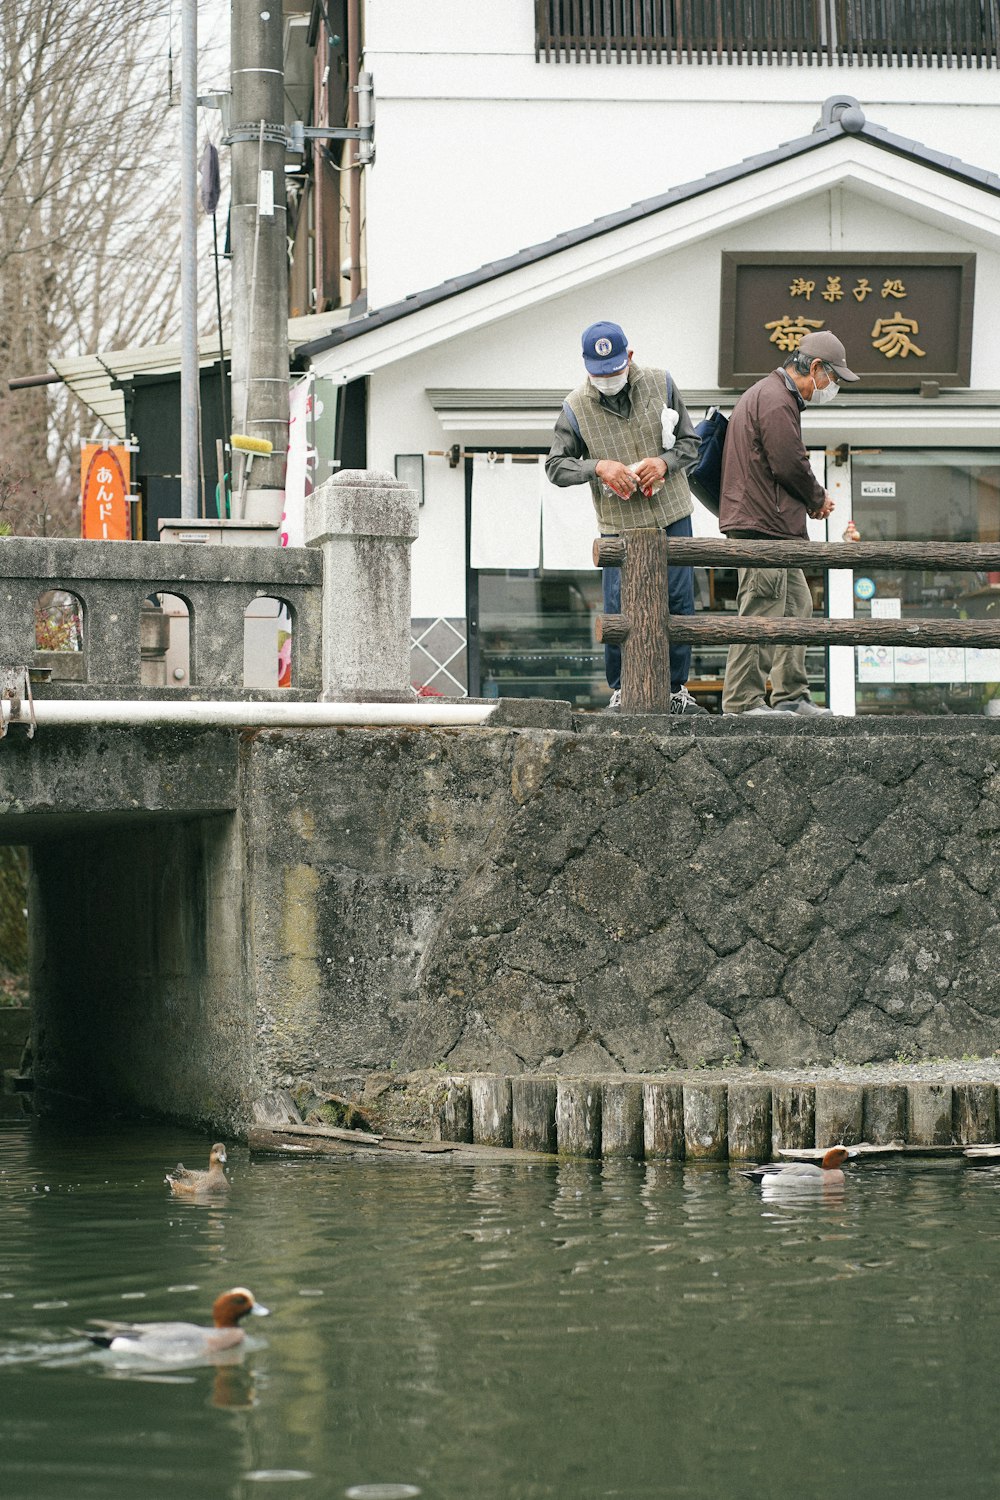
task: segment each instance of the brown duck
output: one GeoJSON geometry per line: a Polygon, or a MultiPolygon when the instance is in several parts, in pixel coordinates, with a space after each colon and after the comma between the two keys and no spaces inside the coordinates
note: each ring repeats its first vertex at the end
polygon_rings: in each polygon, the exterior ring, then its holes
{"type": "Polygon", "coordinates": [[[228,1158],[223,1143],[216,1143],[211,1148],[208,1170],[189,1170],[180,1163],[166,1174],[165,1181],[175,1196],[193,1197],[228,1192],[230,1184],[223,1170],[228,1158]]]}

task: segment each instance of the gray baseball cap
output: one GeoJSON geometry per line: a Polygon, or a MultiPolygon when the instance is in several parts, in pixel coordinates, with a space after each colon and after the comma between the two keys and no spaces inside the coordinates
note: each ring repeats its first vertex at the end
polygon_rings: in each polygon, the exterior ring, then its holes
{"type": "Polygon", "coordinates": [[[860,377],[850,370],[846,362],[846,352],[843,344],[832,332],[824,330],[807,334],[801,339],[797,350],[812,359],[819,359],[833,369],[839,379],[850,382],[858,381],[860,377]]]}

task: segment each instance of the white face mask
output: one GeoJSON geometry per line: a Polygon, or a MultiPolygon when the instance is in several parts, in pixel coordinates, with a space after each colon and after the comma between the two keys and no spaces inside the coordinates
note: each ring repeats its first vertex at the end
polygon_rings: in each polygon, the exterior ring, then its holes
{"type": "Polygon", "coordinates": [[[826,404],[834,400],[838,394],[840,387],[838,382],[831,379],[825,387],[820,388],[814,384],[814,390],[809,399],[809,403],[817,406],[826,404]]]}
{"type": "Polygon", "coordinates": [[[626,386],[628,378],[627,366],[621,373],[605,376],[590,375],[589,378],[594,387],[603,395],[612,396],[617,394],[626,386]]]}

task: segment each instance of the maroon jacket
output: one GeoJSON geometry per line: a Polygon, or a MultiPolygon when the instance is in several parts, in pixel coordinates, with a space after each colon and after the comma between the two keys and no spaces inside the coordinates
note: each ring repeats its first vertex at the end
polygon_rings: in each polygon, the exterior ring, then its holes
{"type": "Polygon", "coordinates": [[[738,402],[730,418],[723,451],[720,520],[721,532],[750,531],[776,537],[807,537],[807,512],[820,510],[826,494],[814,476],[801,435],[801,404],[780,370],[775,370],[748,389],[738,402]]]}

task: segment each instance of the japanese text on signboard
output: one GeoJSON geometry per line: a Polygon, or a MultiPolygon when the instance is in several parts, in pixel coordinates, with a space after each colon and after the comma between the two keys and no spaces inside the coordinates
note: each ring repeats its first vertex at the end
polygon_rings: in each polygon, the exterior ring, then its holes
{"type": "Polygon", "coordinates": [[[867,388],[918,388],[925,379],[953,385],[969,384],[975,256],[968,255],[871,255],[866,257],[736,253],[723,255],[722,325],[720,329],[720,384],[746,384],[783,362],[809,332],[831,328],[845,345],[852,368],[862,376],[867,388]]]}

